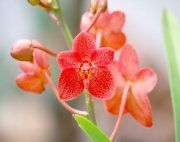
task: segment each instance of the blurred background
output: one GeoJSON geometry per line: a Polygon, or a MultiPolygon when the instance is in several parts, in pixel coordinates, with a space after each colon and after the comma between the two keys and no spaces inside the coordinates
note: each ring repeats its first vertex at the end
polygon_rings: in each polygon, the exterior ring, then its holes
{"type": "MultiPolygon", "coordinates": [[[[69,112],[65,111],[55,98],[48,85],[46,91],[41,95],[36,95],[29,93],[23,91],[16,86],[15,79],[17,75],[21,73],[19,68],[17,62],[10,57],[10,51],[13,43],[17,40],[23,38],[39,40],[41,42],[47,47],[57,52],[59,52],[65,49],[65,45],[63,37],[57,26],[52,22],[44,11],[37,7],[34,7],[28,4],[27,0],[8,0],[4,1],[1,1],[0,8],[0,93],[0,142],[85,142],[89,140],[79,128],[69,112]]],[[[124,11],[126,15],[126,22],[123,31],[125,32],[128,42],[136,47],[140,60],[141,66],[148,66],[154,69],[158,75],[159,80],[157,85],[153,92],[149,95],[153,109],[154,124],[152,128],[145,128],[138,124],[130,115],[126,115],[123,119],[116,142],[174,142],[174,133],[173,118],[167,71],[167,63],[165,55],[161,20],[163,10],[168,9],[174,12],[180,18],[180,1],[176,0],[139,0],[135,1],[129,0],[109,0],[109,11],[118,10],[124,11]]],[[[79,24],[82,13],[85,12],[89,4],[89,0],[61,0],[61,3],[65,18],[73,34],[76,35],[79,31],[79,24]]],[[[116,118],[106,113],[102,102],[96,100],[95,104],[98,124],[109,136],[116,121],[116,118]]],[[[51,58],[52,78],[56,84],[59,72],[59,70],[54,58],[51,58]]],[[[81,98],[69,103],[73,106],[80,109],[85,109],[83,96],[81,98]]]]}

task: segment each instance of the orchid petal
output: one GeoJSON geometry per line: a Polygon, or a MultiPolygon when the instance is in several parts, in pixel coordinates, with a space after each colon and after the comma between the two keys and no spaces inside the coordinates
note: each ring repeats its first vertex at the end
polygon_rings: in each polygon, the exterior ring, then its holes
{"type": "Polygon", "coordinates": [[[128,99],[127,102],[127,107],[126,107],[129,112],[138,122],[147,127],[151,127],[152,125],[152,117],[151,106],[147,96],[143,94],[136,96],[132,94],[130,94],[128,99]]]}
{"type": "Polygon", "coordinates": [[[78,64],[81,60],[79,54],[75,52],[71,51],[63,51],[65,52],[60,52],[57,57],[57,62],[62,69],[71,68],[78,68],[78,64]]]}
{"type": "Polygon", "coordinates": [[[126,39],[125,35],[121,32],[113,33],[115,32],[112,32],[104,34],[104,37],[103,35],[101,46],[107,46],[113,48],[114,50],[118,50],[119,48],[123,46],[126,40],[126,39]]]}
{"type": "Polygon", "coordinates": [[[90,94],[100,99],[104,100],[111,99],[113,97],[115,89],[113,77],[109,69],[104,67],[105,68],[95,68],[93,69],[93,73],[91,74],[91,78],[89,80],[89,89],[88,87],[90,94]]]}
{"type": "Polygon", "coordinates": [[[37,93],[40,93],[45,90],[43,81],[42,81],[40,77],[35,75],[31,73],[26,73],[22,74],[18,76],[17,75],[16,81],[17,85],[22,89],[26,91],[37,93]]]}
{"type": "Polygon", "coordinates": [[[111,27],[111,30],[114,32],[119,32],[122,28],[124,26],[125,20],[125,14],[123,12],[119,11],[114,11],[116,12],[113,12],[109,15],[110,19],[109,23],[109,27],[111,27]]]}
{"type": "Polygon", "coordinates": [[[123,88],[121,87],[117,87],[115,91],[115,94],[112,99],[108,100],[105,101],[105,104],[107,112],[108,112],[114,115],[118,115],[119,114],[119,110],[122,98],[123,88]]]}
{"type": "Polygon", "coordinates": [[[92,54],[95,50],[95,42],[93,38],[90,34],[83,32],[82,32],[76,36],[73,43],[73,51],[78,53],[80,56],[82,60],[82,61],[87,60],[89,60],[92,54]]]}
{"type": "Polygon", "coordinates": [[[114,51],[110,48],[102,48],[98,50],[97,50],[93,53],[91,59],[92,57],[92,61],[94,61],[95,65],[100,66],[106,66],[112,62],[114,57],[114,51]]]}
{"type": "Polygon", "coordinates": [[[61,99],[67,101],[67,100],[71,100],[79,96],[80,96],[84,89],[84,86],[83,81],[77,70],[72,68],[68,68],[68,69],[63,70],[59,78],[58,87],[58,91],[61,99]]]}
{"type": "Polygon", "coordinates": [[[143,68],[145,69],[141,69],[136,75],[136,80],[133,84],[132,86],[132,90],[134,94],[146,94],[152,91],[155,86],[157,82],[157,76],[155,72],[149,68],[143,68]]]}
{"type": "Polygon", "coordinates": [[[49,67],[50,61],[48,57],[48,54],[38,49],[34,49],[34,57],[35,61],[41,68],[45,69],[49,67]]]}
{"type": "Polygon", "coordinates": [[[40,72],[40,69],[38,65],[37,64],[25,61],[20,61],[19,64],[22,71],[26,73],[31,73],[29,72],[37,74],[40,72]]]}
{"type": "Polygon", "coordinates": [[[110,19],[110,15],[108,10],[107,10],[103,13],[102,13],[98,19],[95,24],[95,27],[99,29],[103,29],[106,30],[108,26],[110,19]]]}
{"type": "Polygon", "coordinates": [[[113,76],[115,82],[115,86],[119,86],[117,87],[121,86],[124,86],[125,81],[118,69],[118,62],[117,61],[113,61],[108,67],[110,69],[113,76]]]}
{"type": "Polygon", "coordinates": [[[137,55],[135,49],[130,45],[125,45],[122,49],[119,61],[119,67],[120,71],[125,78],[127,80],[131,80],[134,75],[138,72],[140,67],[139,68],[139,63],[137,55]]]}
{"type": "Polygon", "coordinates": [[[93,16],[90,12],[86,12],[82,15],[80,28],[81,30],[85,30],[87,27],[88,29],[88,27],[90,24],[92,20],[93,16]]]}

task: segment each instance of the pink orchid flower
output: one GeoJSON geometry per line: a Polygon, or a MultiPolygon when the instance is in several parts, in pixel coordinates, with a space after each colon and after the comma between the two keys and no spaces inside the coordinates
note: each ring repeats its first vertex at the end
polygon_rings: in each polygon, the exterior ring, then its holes
{"type": "MultiPolygon", "coordinates": [[[[124,45],[126,38],[123,32],[122,33],[122,28],[124,24],[125,20],[125,16],[123,12],[119,11],[115,11],[111,13],[107,12],[109,11],[107,9],[105,12],[101,14],[99,18],[93,26],[89,32],[94,38],[98,38],[97,37],[100,33],[101,37],[101,46],[104,47],[111,47],[115,50],[117,50],[124,45]]],[[[89,12],[85,12],[82,17],[81,22],[81,30],[84,30],[90,25],[93,18],[93,15],[89,12]]]]}
{"type": "Polygon", "coordinates": [[[152,114],[150,102],[149,102],[147,94],[152,91],[155,86],[157,82],[157,76],[155,72],[149,68],[140,68],[138,58],[135,50],[132,46],[128,45],[125,45],[122,49],[121,55],[118,63],[114,62],[111,66],[111,68],[113,71],[114,76],[116,76],[116,83],[117,87],[116,88],[115,95],[111,100],[107,100],[105,103],[108,112],[109,112],[115,115],[118,115],[121,102],[122,98],[122,93],[126,83],[130,83],[130,88],[128,92],[129,93],[126,102],[124,113],[129,112],[137,121],[143,125],[148,127],[152,126],[152,114]]]}
{"type": "MultiPolygon", "coordinates": [[[[49,59],[47,53],[44,52],[38,49],[33,49],[33,62],[24,61],[20,61],[19,63],[20,67],[21,68],[23,72],[21,75],[17,76],[16,81],[17,85],[22,89],[26,91],[37,93],[40,93],[45,90],[45,86],[47,82],[46,78],[44,74],[44,72],[47,72],[50,76],[49,59]]],[[[40,45],[40,43],[33,41],[33,44],[38,44],[39,47],[40,45]]]]}
{"type": "Polygon", "coordinates": [[[66,100],[71,100],[77,97],[82,93],[84,89],[88,89],[90,93],[90,94],[100,99],[104,99],[104,100],[112,98],[112,97],[114,93],[114,82],[113,77],[110,71],[107,67],[113,60],[114,56],[114,52],[113,50],[109,48],[105,48],[97,50],[96,51],[95,43],[93,39],[88,33],[82,32],[76,36],[73,43],[72,50],[70,51],[66,51],[59,53],[57,57],[57,61],[59,65],[62,70],[62,72],[59,77],[58,88],[59,94],[61,99],[66,100]]]}

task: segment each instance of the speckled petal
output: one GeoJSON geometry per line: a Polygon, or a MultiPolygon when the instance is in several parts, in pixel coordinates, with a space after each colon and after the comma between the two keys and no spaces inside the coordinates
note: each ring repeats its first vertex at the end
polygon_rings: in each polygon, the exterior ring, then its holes
{"type": "Polygon", "coordinates": [[[95,42],[92,36],[89,34],[85,32],[82,32],[76,36],[73,43],[73,51],[79,53],[80,56],[83,61],[86,60],[88,60],[89,61],[92,54],[95,50],[95,42]]]}
{"type": "Polygon", "coordinates": [[[61,74],[60,75],[58,85],[58,91],[61,99],[65,100],[65,101],[74,99],[79,96],[80,96],[84,89],[84,84],[82,79],[77,70],[72,68],[68,68],[68,69],[63,70],[61,74]]]}
{"type": "Polygon", "coordinates": [[[105,100],[110,99],[113,97],[115,89],[113,76],[112,75],[109,69],[104,67],[105,68],[95,68],[94,67],[93,72],[89,81],[89,88],[88,88],[91,95],[92,95],[98,98],[99,99],[105,100]]]}
{"type": "Polygon", "coordinates": [[[93,53],[91,58],[93,58],[91,60],[96,64],[94,65],[101,66],[106,66],[112,62],[114,57],[114,51],[110,48],[102,48],[98,50],[93,53]]]}
{"type": "Polygon", "coordinates": [[[63,69],[70,68],[78,68],[78,63],[82,62],[81,61],[81,59],[78,53],[71,51],[63,51],[65,52],[60,52],[57,57],[57,62],[59,66],[63,69]]]}

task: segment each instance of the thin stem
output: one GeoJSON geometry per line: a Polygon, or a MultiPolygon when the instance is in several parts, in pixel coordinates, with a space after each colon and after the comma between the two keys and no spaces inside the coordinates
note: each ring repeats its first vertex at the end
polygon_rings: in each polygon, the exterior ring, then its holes
{"type": "Polygon", "coordinates": [[[88,90],[85,90],[84,93],[86,101],[87,108],[88,114],[87,116],[90,121],[92,121],[96,126],[96,119],[95,115],[94,106],[91,96],[89,94],[88,90]]]}
{"type": "Polygon", "coordinates": [[[58,19],[52,11],[47,11],[48,16],[50,17],[52,21],[58,25],[59,25],[59,20],[58,19]]]}
{"type": "Polygon", "coordinates": [[[120,124],[124,111],[126,104],[127,98],[129,93],[128,92],[130,87],[130,83],[127,83],[123,91],[121,104],[120,107],[118,117],[114,128],[111,134],[110,139],[112,142],[113,142],[118,132],[118,131],[120,124]]]}
{"type": "Polygon", "coordinates": [[[58,19],[60,24],[58,24],[63,34],[66,41],[66,43],[69,49],[71,49],[72,43],[73,38],[69,29],[64,19],[60,5],[58,0],[56,0],[57,5],[57,9],[53,10],[54,14],[56,15],[58,19]]]}
{"type": "Polygon", "coordinates": [[[54,52],[47,48],[45,48],[41,46],[33,46],[32,44],[32,48],[38,49],[47,53],[50,55],[54,56],[55,58],[57,55],[58,54],[54,52]]]}
{"type": "Polygon", "coordinates": [[[75,109],[68,105],[65,101],[61,100],[61,98],[59,96],[58,90],[57,89],[50,77],[48,73],[46,72],[44,72],[45,76],[47,79],[50,85],[50,86],[54,93],[56,97],[63,107],[67,110],[73,114],[77,114],[87,116],[88,115],[86,111],[82,111],[75,109]]]}
{"type": "Polygon", "coordinates": [[[101,47],[102,37],[102,32],[100,31],[98,31],[96,35],[96,47],[99,48],[101,47]]]}
{"type": "Polygon", "coordinates": [[[94,25],[98,19],[102,12],[102,8],[100,7],[97,11],[92,20],[89,26],[87,26],[89,27],[85,29],[85,32],[89,32],[94,25]]]}

